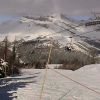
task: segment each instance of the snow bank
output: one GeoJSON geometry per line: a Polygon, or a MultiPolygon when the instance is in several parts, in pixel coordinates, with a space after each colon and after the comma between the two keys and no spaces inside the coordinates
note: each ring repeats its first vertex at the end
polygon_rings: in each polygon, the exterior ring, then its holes
{"type": "Polygon", "coordinates": [[[90,65],[87,65],[75,71],[77,72],[81,72],[84,73],[82,72],[89,73],[96,73],[97,74],[98,73],[99,75],[100,71],[100,64],[94,64],[90,65]]]}
{"type": "Polygon", "coordinates": [[[63,65],[61,64],[48,64],[48,67],[53,69],[58,68],[63,65]]]}

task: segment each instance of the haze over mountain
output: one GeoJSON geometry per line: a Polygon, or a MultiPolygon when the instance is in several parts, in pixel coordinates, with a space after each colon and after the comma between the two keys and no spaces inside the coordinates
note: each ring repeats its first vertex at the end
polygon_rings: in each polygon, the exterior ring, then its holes
{"type": "Polygon", "coordinates": [[[67,15],[61,14],[52,14],[54,15],[44,16],[26,16],[20,17],[20,18],[16,20],[8,21],[5,22],[0,25],[0,37],[2,41],[6,35],[7,36],[8,36],[9,41],[14,41],[16,37],[16,40],[20,40],[22,39],[27,42],[28,41],[34,41],[39,39],[39,41],[43,41],[45,40],[47,42],[42,42],[38,45],[47,45],[51,43],[47,43],[52,40],[59,44],[61,47],[70,46],[75,50],[80,51],[86,53],[88,49],[92,46],[93,47],[95,47],[99,49],[99,45],[100,43],[99,38],[100,36],[99,31],[95,31],[95,30],[98,26],[97,25],[89,27],[86,27],[85,24],[87,22],[83,21],[78,21],[66,16],[67,15]],[[42,43],[44,44],[41,44],[42,43]]]}
{"type": "MultiPolygon", "coordinates": [[[[98,12],[100,9],[99,4],[100,6],[100,1],[98,0],[74,0],[30,0],[6,0],[0,0],[0,16],[4,16],[0,18],[0,19],[2,22],[0,25],[0,40],[3,40],[5,36],[8,36],[8,38],[10,41],[14,41],[16,36],[16,38],[17,40],[24,39],[24,41],[27,41],[35,39],[39,37],[44,37],[47,39],[53,38],[54,40],[59,41],[60,44],[62,44],[62,46],[66,46],[66,44],[83,43],[83,44],[86,43],[97,48],[99,48],[100,40],[100,36],[99,31],[95,31],[95,29],[99,27],[98,25],[90,27],[86,27],[85,24],[86,22],[84,21],[79,21],[77,20],[83,19],[87,19],[91,17],[91,12],[98,12]],[[82,25],[82,26],[80,25],[81,23],[82,25]]],[[[86,21],[88,22],[89,20],[86,21]]]]}

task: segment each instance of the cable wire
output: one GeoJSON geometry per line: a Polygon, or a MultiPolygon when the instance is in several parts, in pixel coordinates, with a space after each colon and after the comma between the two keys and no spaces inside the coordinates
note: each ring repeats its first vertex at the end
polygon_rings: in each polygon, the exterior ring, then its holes
{"type": "Polygon", "coordinates": [[[88,89],[89,90],[93,92],[95,92],[95,93],[100,95],[100,92],[97,91],[81,83],[65,75],[51,68],[48,69],[50,69],[63,77],[70,80],[75,83],[80,85],[81,86],[88,89]]]}

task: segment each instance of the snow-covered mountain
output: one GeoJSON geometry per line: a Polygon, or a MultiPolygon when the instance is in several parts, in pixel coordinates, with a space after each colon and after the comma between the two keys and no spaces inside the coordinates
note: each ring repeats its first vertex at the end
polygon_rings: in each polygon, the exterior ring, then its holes
{"type": "MultiPolygon", "coordinates": [[[[50,41],[52,40],[58,42],[61,47],[65,47],[66,46],[72,48],[73,50],[80,51],[86,53],[89,48],[94,47],[99,50],[98,48],[99,48],[100,41],[99,37],[100,37],[99,31],[93,31],[99,26],[86,27],[84,22],[78,22],[70,18],[69,18],[62,14],[61,15],[59,14],[60,15],[43,16],[37,16],[33,17],[29,16],[24,16],[21,18],[17,20],[9,21],[5,22],[0,25],[0,37],[1,41],[7,34],[9,40],[12,41],[16,38],[18,40],[19,40],[23,39],[24,41],[25,42],[33,40],[35,40],[40,37],[40,38],[44,38],[46,40],[50,41]],[[93,45],[88,45],[91,44],[93,45]]],[[[49,44],[45,43],[43,44],[47,45],[49,44]]]]}

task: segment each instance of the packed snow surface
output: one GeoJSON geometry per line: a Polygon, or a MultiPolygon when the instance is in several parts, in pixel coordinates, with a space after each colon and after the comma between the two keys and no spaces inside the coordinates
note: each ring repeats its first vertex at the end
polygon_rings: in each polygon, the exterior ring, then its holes
{"type": "MultiPolygon", "coordinates": [[[[10,77],[5,80],[6,79],[1,79],[0,84],[0,100],[40,100],[41,86],[42,88],[43,78],[45,73],[45,69],[22,69],[22,73],[20,76],[10,77]],[[5,84],[6,80],[8,82],[5,84]]],[[[78,84],[60,75],[53,71],[54,70],[48,69],[47,74],[47,75],[44,87],[42,98],[42,100],[100,100],[100,94],[90,90],[89,89],[78,84]]],[[[60,70],[56,69],[56,71],[61,73],[82,84],[98,92],[100,92],[100,64],[97,64],[93,65],[88,65],[75,71],[64,70],[60,70]]]]}

